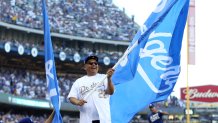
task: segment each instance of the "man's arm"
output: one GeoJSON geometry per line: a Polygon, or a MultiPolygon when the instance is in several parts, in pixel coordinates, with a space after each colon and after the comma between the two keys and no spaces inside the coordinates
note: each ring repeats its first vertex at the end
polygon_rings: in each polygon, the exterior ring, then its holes
{"type": "Polygon", "coordinates": [[[54,117],[55,110],[53,110],[49,117],[48,117],[44,123],[52,123],[52,121],[54,117]]]}
{"type": "Polygon", "coordinates": [[[114,72],[114,70],[110,68],[107,72],[107,74],[108,86],[105,92],[107,94],[112,95],[114,92],[114,86],[112,82],[111,78],[114,72]]]}
{"type": "Polygon", "coordinates": [[[82,99],[81,100],[77,99],[74,97],[70,97],[69,100],[72,104],[80,106],[82,106],[86,103],[88,102],[82,99]]]}
{"type": "Polygon", "coordinates": [[[169,115],[169,113],[167,112],[161,112],[165,115],[169,115]]]}
{"type": "Polygon", "coordinates": [[[164,115],[169,115],[169,113],[165,111],[161,111],[161,109],[159,112],[164,115]]]}

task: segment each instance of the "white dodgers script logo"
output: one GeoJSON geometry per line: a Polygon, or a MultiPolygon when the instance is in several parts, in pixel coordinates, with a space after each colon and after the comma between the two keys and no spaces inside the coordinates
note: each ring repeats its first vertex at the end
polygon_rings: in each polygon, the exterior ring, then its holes
{"type": "MultiPolygon", "coordinates": [[[[159,13],[164,10],[164,9],[166,6],[167,0],[161,0],[160,4],[159,4],[153,12],[154,13],[159,13]]],[[[144,23],[140,28],[140,33],[142,36],[145,32],[146,34],[146,32],[148,29],[146,25],[144,23]]],[[[128,61],[127,54],[126,56],[124,55],[125,56],[120,63],[120,66],[123,67],[127,65],[128,61]]],[[[140,37],[140,36],[136,38],[136,42],[138,42],[138,40],[140,37]]],[[[124,54],[128,52],[129,49],[130,51],[130,47],[129,47],[124,54]]]]}
{"type": "MultiPolygon", "coordinates": [[[[55,79],[53,73],[51,72],[53,65],[53,61],[51,60],[49,60],[45,63],[46,73],[47,87],[50,83],[50,79],[54,79],[53,80],[55,79]]],[[[50,97],[58,95],[57,94],[57,92],[55,88],[51,88],[49,93],[50,97]]]]}
{"type": "Polygon", "coordinates": [[[158,33],[152,32],[149,37],[149,40],[144,48],[140,50],[140,55],[139,53],[140,58],[150,57],[151,59],[150,63],[153,68],[159,71],[166,71],[160,75],[160,78],[165,82],[164,84],[168,86],[166,89],[160,90],[157,88],[155,86],[146,73],[146,72],[139,63],[137,69],[137,70],[141,76],[151,89],[156,93],[162,93],[172,89],[173,85],[178,77],[178,75],[180,71],[180,67],[179,65],[175,66],[170,66],[172,64],[173,60],[173,58],[169,56],[167,50],[166,50],[163,42],[159,40],[152,40],[153,38],[162,37],[171,38],[173,34],[169,33],[158,33]],[[159,46],[156,48],[152,48],[154,49],[148,48],[152,46],[152,45],[159,46]],[[163,67],[161,66],[169,66],[171,67],[163,67]]]}

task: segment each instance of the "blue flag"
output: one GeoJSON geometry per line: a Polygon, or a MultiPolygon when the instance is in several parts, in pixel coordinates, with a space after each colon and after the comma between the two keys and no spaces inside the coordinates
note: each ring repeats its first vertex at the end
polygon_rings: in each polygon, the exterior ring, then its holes
{"type": "MultiPolygon", "coordinates": [[[[134,58],[131,58],[131,55],[127,56],[132,60],[127,62],[126,63],[135,65],[131,68],[135,67],[135,71],[129,71],[131,69],[124,69],[127,67],[125,65],[122,69],[122,71],[125,71],[126,75],[117,73],[113,73],[120,75],[113,76],[113,80],[121,80],[121,82],[115,83],[116,92],[111,96],[110,104],[111,112],[111,118],[113,123],[127,123],[131,120],[134,115],[145,108],[150,103],[159,101],[164,100],[169,96],[173,89],[180,73],[180,54],[183,35],[186,22],[189,5],[189,0],[167,0],[173,3],[170,9],[160,16],[159,22],[155,22],[154,26],[150,30],[148,27],[149,32],[146,32],[145,37],[141,40],[142,35],[139,39],[139,45],[130,53],[135,52],[134,58]],[[122,79],[130,75],[132,78],[128,80],[122,79]],[[129,73],[133,73],[131,76],[129,73]]],[[[151,22],[150,18],[145,22],[149,21],[151,22]]],[[[166,2],[165,6],[169,6],[166,4],[169,2],[166,2]]],[[[161,1],[164,2],[164,0],[161,1]]]]}
{"type": "Polygon", "coordinates": [[[140,47],[144,47],[147,41],[147,37],[152,30],[154,28],[160,23],[169,11],[177,1],[178,0],[162,0],[143,25],[138,31],[134,37],[132,41],[127,50],[127,51],[136,43],[138,44],[128,55],[116,68],[114,75],[112,77],[113,82],[115,85],[118,84],[126,82],[133,79],[134,76],[136,71],[137,65],[137,63],[139,59],[138,55],[139,53],[140,47]],[[121,76],[126,76],[124,77],[119,77],[121,76]]]}
{"type": "Polygon", "coordinates": [[[55,110],[55,114],[53,119],[53,123],[62,123],[62,118],[60,112],[60,107],[61,101],[60,103],[59,97],[58,82],[56,74],[56,69],[54,59],[54,57],[52,45],[50,33],[50,29],[48,17],[47,13],[45,0],[42,0],[43,15],[44,29],[44,41],[45,47],[44,45],[45,57],[45,61],[46,79],[48,88],[48,92],[50,97],[51,102],[55,110]]]}

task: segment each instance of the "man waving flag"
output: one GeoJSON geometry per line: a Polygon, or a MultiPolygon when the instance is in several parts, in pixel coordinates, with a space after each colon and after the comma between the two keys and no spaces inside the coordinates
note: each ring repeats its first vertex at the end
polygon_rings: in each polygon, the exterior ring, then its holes
{"type": "Polygon", "coordinates": [[[48,88],[48,92],[50,97],[50,99],[55,110],[55,114],[52,122],[55,123],[62,123],[62,118],[60,112],[60,107],[61,101],[60,103],[59,97],[58,82],[56,74],[56,70],[55,66],[53,50],[52,45],[50,33],[50,29],[48,17],[46,10],[46,5],[45,0],[42,0],[43,15],[44,29],[44,41],[45,47],[44,45],[45,57],[45,61],[46,79],[48,88]]]}
{"type": "Polygon", "coordinates": [[[180,54],[183,35],[184,30],[186,22],[189,4],[189,0],[162,0],[160,3],[147,20],[142,28],[136,35],[131,43],[130,47],[134,44],[136,44],[135,47],[129,54],[120,64],[116,69],[113,77],[113,81],[115,85],[116,91],[111,97],[111,118],[113,123],[128,123],[132,118],[135,114],[143,109],[152,102],[155,102],[167,99],[167,98],[172,91],[175,85],[179,75],[180,71],[180,54]]]}

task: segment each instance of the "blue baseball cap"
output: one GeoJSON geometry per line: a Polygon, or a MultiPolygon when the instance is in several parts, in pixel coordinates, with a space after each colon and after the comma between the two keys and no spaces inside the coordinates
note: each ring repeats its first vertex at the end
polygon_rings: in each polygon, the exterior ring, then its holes
{"type": "Polygon", "coordinates": [[[151,108],[155,107],[154,104],[149,104],[149,108],[151,108]]]}
{"type": "Polygon", "coordinates": [[[94,55],[89,55],[91,56],[87,56],[84,60],[84,63],[86,63],[91,59],[93,59],[97,61],[98,63],[98,57],[94,55]]]}
{"type": "Polygon", "coordinates": [[[18,123],[33,123],[33,121],[29,118],[25,118],[21,119],[18,123]]]}

